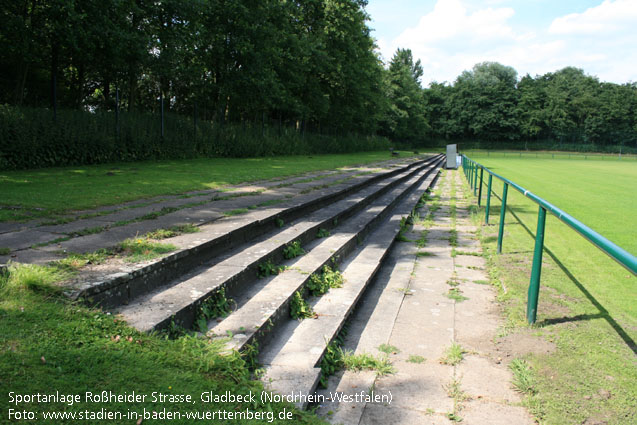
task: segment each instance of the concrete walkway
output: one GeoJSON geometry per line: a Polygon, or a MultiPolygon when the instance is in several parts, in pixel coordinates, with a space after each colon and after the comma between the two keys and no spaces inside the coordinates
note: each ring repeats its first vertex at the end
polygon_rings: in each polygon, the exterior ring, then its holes
{"type": "Polygon", "coordinates": [[[379,396],[391,394],[391,402],[329,403],[320,407],[319,412],[334,423],[371,425],[376,424],[450,424],[457,420],[469,425],[530,424],[534,422],[524,408],[519,406],[520,396],[512,388],[510,371],[502,359],[492,357],[495,335],[502,322],[495,299],[495,290],[488,285],[484,259],[480,255],[480,246],[470,212],[473,200],[460,172],[448,170],[439,180],[434,198],[423,208],[411,231],[404,236],[414,241],[398,243],[386,268],[378,277],[363,305],[352,318],[345,348],[360,353],[383,355],[378,348],[383,343],[395,368],[395,373],[379,377],[373,372],[347,372],[332,378],[329,390],[352,394],[373,392],[379,396]],[[444,364],[448,349],[453,344],[459,345],[464,352],[462,360],[456,365],[444,364]],[[450,290],[457,295],[456,300],[449,298],[450,290]]]}

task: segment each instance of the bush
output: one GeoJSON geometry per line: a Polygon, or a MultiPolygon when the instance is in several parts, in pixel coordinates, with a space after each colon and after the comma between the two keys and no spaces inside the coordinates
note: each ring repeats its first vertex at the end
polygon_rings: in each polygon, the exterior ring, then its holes
{"type": "Polygon", "coordinates": [[[179,159],[199,157],[252,157],[301,154],[342,153],[388,149],[389,141],[383,137],[354,135],[342,136],[329,136],[310,133],[302,133],[293,128],[247,123],[213,123],[209,121],[198,121],[196,131],[192,118],[170,113],[165,114],[164,125],[164,138],[161,137],[161,125],[159,116],[146,113],[121,112],[118,126],[115,112],[90,112],[75,110],[59,110],[55,122],[51,110],[0,105],[0,169],[18,169],[159,159],[179,159]]]}

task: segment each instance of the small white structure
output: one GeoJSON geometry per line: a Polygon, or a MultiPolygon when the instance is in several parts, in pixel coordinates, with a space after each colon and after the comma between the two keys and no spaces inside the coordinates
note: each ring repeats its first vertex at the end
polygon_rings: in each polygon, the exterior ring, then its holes
{"type": "Polygon", "coordinates": [[[446,169],[457,169],[459,165],[458,162],[457,157],[457,145],[455,144],[450,144],[452,145],[447,145],[446,150],[446,169]]]}

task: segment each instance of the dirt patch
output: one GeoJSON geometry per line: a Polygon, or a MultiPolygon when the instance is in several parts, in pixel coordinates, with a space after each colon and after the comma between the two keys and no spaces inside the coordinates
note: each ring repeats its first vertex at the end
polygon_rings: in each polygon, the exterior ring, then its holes
{"type": "Polygon", "coordinates": [[[509,334],[504,337],[497,339],[495,346],[496,353],[503,361],[507,362],[517,358],[525,356],[529,354],[541,355],[550,354],[556,350],[556,345],[543,337],[534,335],[528,330],[523,330],[509,334]]]}

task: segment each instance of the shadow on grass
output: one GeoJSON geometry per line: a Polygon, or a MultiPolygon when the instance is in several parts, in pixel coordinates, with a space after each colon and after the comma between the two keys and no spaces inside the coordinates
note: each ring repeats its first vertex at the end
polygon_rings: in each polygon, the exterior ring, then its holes
{"type": "MultiPolygon", "coordinates": [[[[538,323],[538,326],[544,326],[556,323],[572,322],[602,318],[606,320],[611,327],[616,331],[619,336],[637,356],[637,344],[620,325],[613,318],[608,311],[584,286],[569,270],[548,247],[544,246],[544,250],[558,266],[562,271],[575,285],[583,294],[598,310],[599,314],[587,314],[570,317],[566,317],[550,319],[546,319],[538,323]]],[[[514,210],[510,210],[511,213],[532,238],[535,239],[535,234],[519,217],[514,210]]]]}

